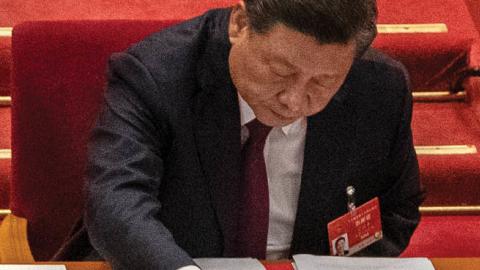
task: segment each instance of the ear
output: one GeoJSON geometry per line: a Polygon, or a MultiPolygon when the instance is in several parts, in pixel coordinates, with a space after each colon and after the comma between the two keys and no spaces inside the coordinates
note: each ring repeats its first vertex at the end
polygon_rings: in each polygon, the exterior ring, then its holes
{"type": "Polygon", "coordinates": [[[234,7],[233,5],[232,11],[230,16],[229,27],[229,39],[232,45],[245,38],[248,32],[248,20],[244,1],[239,1],[234,7]]]}

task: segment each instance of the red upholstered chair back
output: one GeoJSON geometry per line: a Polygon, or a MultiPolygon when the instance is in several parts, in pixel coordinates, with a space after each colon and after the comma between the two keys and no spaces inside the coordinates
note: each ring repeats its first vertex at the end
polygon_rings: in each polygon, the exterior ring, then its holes
{"type": "Polygon", "coordinates": [[[12,114],[12,168],[11,207],[14,214],[28,219],[28,235],[33,254],[37,260],[48,260],[61,244],[76,219],[80,216],[83,209],[84,170],[86,161],[86,143],[102,101],[107,60],[112,52],[122,51],[132,44],[148,35],[176,22],[173,21],[64,21],[62,22],[29,22],[18,25],[14,29],[12,44],[15,88],[12,94],[13,103],[12,114]]]}

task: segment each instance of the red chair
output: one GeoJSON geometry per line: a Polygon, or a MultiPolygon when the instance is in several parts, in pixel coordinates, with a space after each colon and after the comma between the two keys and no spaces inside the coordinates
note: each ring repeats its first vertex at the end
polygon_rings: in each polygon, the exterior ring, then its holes
{"type": "Polygon", "coordinates": [[[422,184],[426,187],[427,195],[423,206],[449,206],[480,205],[480,185],[478,181],[480,177],[480,153],[475,151],[474,146],[480,151],[480,87],[463,80],[467,76],[480,76],[480,37],[470,14],[479,14],[480,10],[475,11],[472,4],[469,10],[464,0],[427,0],[423,1],[409,0],[394,1],[378,0],[379,22],[385,24],[445,24],[447,31],[436,33],[400,33],[380,34],[373,45],[384,50],[404,64],[409,71],[414,91],[414,100],[430,100],[430,103],[416,102],[414,105],[412,127],[415,145],[424,147],[443,146],[449,153],[438,154],[438,150],[418,156],[422,184]],[[457,148],[452,151],[452,144],[457,148]]]}
{"type": "Polygon", "coordinates": [[[86,159],[86,144],[90,129],[94,123],[102,98],[107,60],[112,52],[123,51],[130,45],[142,39],[149,34],[175,23],[175,21],[66,21],[62,22],[32,22],[20,24],[14,28],[12,49],[13,53],[15,89],[12,96],[13,101],[12,114],[12,164],[11,209],[13,214],[28,219],[28,238],[35,260],[48,260],[60,246],[74,222],[81,214],[83,207],[84,170],[86,159]]]}
{"type": "MultiPolygon", "coordinates": [[[[54,0],[41,2],[28,0],[26,1],[15,1],[5,5],[0,5],[1,14],[0,19],[0,145],[0,149],[10,149],[10,134],[11,130],[10,123],[10,105],[3,107],[7,103],[2,99],[11,96],[12,88],[11,78],[12,62],[10,27],[2,27],[16,25],[24,21],[59,20],[89,20],[93,19],[108,20],[118,19],[125,20],[155,20],[159,21],[170,20],[182,20],[196,16],[213,7],[225,7],[234,4],[237,0],[207,0],[203,1],[191,0],[146,0],[141,2],[116,0],[110,1],[99,0],[85,1],[77,1],[73,7],[69,1],[54,0]],[[8,117],[8,121],[3,120],[8,117]]],[[[10,187],[9,183],[11,176],[10,160],[0,158],[0,210],[8,208],[9,204],[8,191],[10,187]]]]}
{"type": "MultiPolygon", "coordinates": [[[[457,86],[455,84],[462,70],[470,68],[479,68],[478,63],[472,63],[473,49],[474,44],[479,41],[479,33],[470,14],[478,14],[478,12],[469,9],[464,0],[426,0],[422,1],[410,0],[391,1],[387,0],[377,0],[379,13],[378,24],[412,24],[416,25],[435,24],[442,24],[446,27],[442,29],[423,28],[414,33],[383,32],[381,27],[379,37],[374,42],[375,47],[386,52],[403,63],[409,72],[414,91],[423,92],[454,90],[461,90],[461,85],[457,86]]],[[[402,26],[401,30],[405,30],[402,26]]]]}
{"type": "Polygon", "coordinates": [[[478,229],[480,226],[480,215],[474,215],[454,216],[443,215],[439,216],[423,216],[419,225],[413,236],[407,249],[402,253],[401,257],[480,257],[480,234],[478,229]]]}

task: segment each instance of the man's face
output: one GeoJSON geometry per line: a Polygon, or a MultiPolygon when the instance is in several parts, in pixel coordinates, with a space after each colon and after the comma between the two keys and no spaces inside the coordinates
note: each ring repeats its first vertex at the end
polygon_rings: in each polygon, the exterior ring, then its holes
{"type": "Polygon", "coordinates": [[[347,44],[320,44],[312,37],[294,30],[282,24],[277,24],[268,32],[264,34],[255,33],[247,24],[241,21],[245,19],[244,8],[241,4],[233,10],[230,21],[229,34],[232,46],[229,58],[230,71],[233,82],[239,93],[253,110],[258,120],[269,126],[285,126],[302,117],[313,115],[323,110],[342,84],[352,64],[355,52],[355,46],[354,42],[347,44]]]}
{"type": "Polygon", "coordinates": [[[336,251],[338,255],[344,255],[345,247],[345,241],[344,239],[341,239],[337,240],[335,244],[336,248],[336,251]]]}

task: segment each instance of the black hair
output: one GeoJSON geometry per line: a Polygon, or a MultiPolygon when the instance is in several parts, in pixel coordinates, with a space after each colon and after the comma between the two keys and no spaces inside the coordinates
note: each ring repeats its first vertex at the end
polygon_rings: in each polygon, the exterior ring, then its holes
{"type": "Polygon", "coordinates": [[[357,55],[362,55],[368,48],[373,41],[377,33],[376,27],[377,9],[376,0],[244,0],[248,19],[249,25],[256,33],[267,33],[276,23],[281,23],[288,27],[305,34],[314,37],[319,43],[324,44],[338,43],[345,44],[353,40],[356,42],[357,55]]]}

